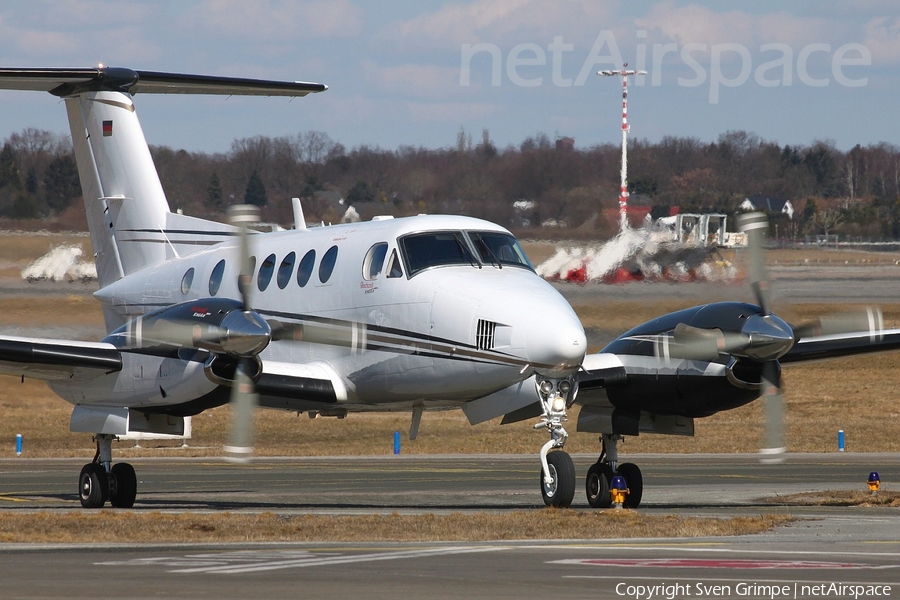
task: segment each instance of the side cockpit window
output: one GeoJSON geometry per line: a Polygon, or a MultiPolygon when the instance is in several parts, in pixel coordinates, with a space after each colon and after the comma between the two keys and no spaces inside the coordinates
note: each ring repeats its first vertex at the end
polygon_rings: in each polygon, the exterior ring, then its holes
{"type": "Polygon", "coordinates": [[[391,255],[388,268],[388,278],[396,278],[403,277],[403,272],[402,265],[396,250],[394,250],[391,255]]]}

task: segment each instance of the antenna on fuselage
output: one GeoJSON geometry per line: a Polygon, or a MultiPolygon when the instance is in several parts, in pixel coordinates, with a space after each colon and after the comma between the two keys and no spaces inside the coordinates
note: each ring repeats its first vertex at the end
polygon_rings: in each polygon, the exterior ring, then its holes
{"type": "Polygon", "coordinates": [[[305,230],[307,229],[304,215],[301,203],[299,198],[295,197],[292,200],[294,225],[295,230],[305,230]]]}

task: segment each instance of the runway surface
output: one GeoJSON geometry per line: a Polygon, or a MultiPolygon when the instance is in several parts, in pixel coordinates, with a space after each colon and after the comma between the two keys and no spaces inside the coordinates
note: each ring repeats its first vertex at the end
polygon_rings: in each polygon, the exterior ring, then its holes
{"type": "MultiPolygon", "coordinates": [[[[832,454],[791,455],[783,465],[761,465],[754,455],[633,455],[626,458],[642,466],[645,478],[644,513],[718,516],[775,513],[798,517],[794,524],[763,535],[727,538],[644,540],[604,540],[602,531],[589,541],[554,540],[550,530],[545,539],[523,542],[428,544],[236,544],[193,546],[163,545],[0,545],[0,597],[174,597],[363,598],[531,598],[549,596],[572,598],[646,597],[651,586],[683,586],[657,589],[655,596],[679,598],[862,597],[900,597],[900,508],[799,507],[780,504],[776,496],[805,491],[863,489],[868,471],[877,470],[889,491],[900,478],[900,454],[832,454]],[[860,594],[857,588],[832,588],[832,594],[821,593],[831,585],[893,586],[877,596],[860,594]]],[[[140,483],[135,511],[267,511],[279,513],[432,513],[475,510],[503,511],[540,508],[537,458],[532,456],[369,457],[260,459],[242,467],[211,459],[134,459],[140,483]]],[[[82,460],[0,460],[0,511],[80,511],[74,488],[82,460]]],[[[595,457],[575,455],[580,478],[595,457]]],[[[580,487],[574,510],[589,510],[580,487]]]]}
{"type": "MultiPolygon", "coordinates": [[[[390,455],[367,457],[258,458],[243,466],[218,459],[144,458],[132,459],[139,481],[136,510],[204,510],[352,513],[531,509],[543,506],[539,490],[539,463],[536,455],[465,455],[443,456],[390,455]]],[[[645,488],[641,510],[659,512],[687,510],[691,513],[717,514],[779,509],[770,500],[776,496],[808,491],[863,488],[869,471],[878,471],[887,486],[900,480],[900,454],[826,453],[822,454],[793,454],[782,464],[760,464],[756,455],[622,455],[620,460],[634,462],[643,469],[645,488]]],[[[72,510],[79,506],[76,494],[78,473],[86,459],[30,459],[0,460],[0,510],[72,510]]],[[[574,507],[588,509],[581,482],[595,455],[573,455],[579,482],[574,507]]]]}

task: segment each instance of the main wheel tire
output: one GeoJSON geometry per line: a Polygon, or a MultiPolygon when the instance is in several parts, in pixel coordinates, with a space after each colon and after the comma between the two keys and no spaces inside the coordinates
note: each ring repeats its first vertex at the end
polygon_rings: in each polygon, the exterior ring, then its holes
{"type": "Polygon", "coordinates": [[[107,474],[102,465],[95,463],[88,463],[82,468],[79,479],[79,495],[83,508],[101,508],[105,503],[109,495],[109,483],[107,474]]]}
{"type": "Polygon", "coordinates": [[[553,483],[549,484],[545,483],[543,469],[541,469],[540,476],[541,491],[545,505],[561,508],[569,507],[574,499],[575,487],[575,470],[573,462],[569,454],[563,451],[556,451],[548,454],[547,459],[550,475],[553,479],[553,483]]]}
{"type": "Polygon", "coordinates": [[[609,464],[598,462],[591,466],[588,471],[585,482],[587,500],[590,506],[594,508],[609,508],[612,503],[610,493],[610,485],[613,474],[609,464]]]}
{"type": "Polygon", "coordinates": [[[120,508],[132,508],[136,499],[137,484],[136,473],[132,466],[128,463],[116,463],[111,469],[111,475],[115,482],[115,493],[111,495],[110,502],[113,507],[120,508]]]}
{"type": "Polygon", "coordinates": [[[637,508],[640,504],[642,499],[643,485],[642,473],[639,467],[632,463],[623,463],[618,466],[617,473],[624,478],[629,491],[623,503],[623,508],[637,508]]]}

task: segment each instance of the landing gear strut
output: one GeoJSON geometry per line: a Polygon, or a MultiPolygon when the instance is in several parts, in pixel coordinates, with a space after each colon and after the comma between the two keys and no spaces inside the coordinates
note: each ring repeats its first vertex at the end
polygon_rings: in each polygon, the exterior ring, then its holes
{"type": "Polygon", "coordinates": [[[540,379],[536,383],[543,413],[541,420],[534,428],[547,430],[551,438],[540,450],[541,467],[540,480],[542,497],[547,506],[565,508],[570,506],[574,498],[576,477],[573,461],[568,453],[562,450],[569,435],[561,424],[567,420],[567,410],[574,398],[578,385],[567,378],[562,380],[540,379]]]}
{"type": "Polygon", "coordinates": [[[643,484],[642,473],[638,466],[632,463],[618,463],[617,446],[618,441],[623,440],[622,436],[610,434],[603,434],[600,438],[601,452],[597,462],[589,468],[585,483],[587,499],[589,504],[594,508],[607,508],[611,506],[610,485],[613,475],[620,475],[624,478],[629,491],[623,504],[624,508],[637,508],[640,504],[642,498],[643,484]]]}
{"type": "Polygon", "coordinates": [[[122,508],[131,508],[134,504],[137,488],[137,481],[135,471],[129,463],[119,463],[111,466],[111,444],[115,436],[107,434],[98,434],[95,438],[97,445],[97,451],[93,461],[82,468],[79,478],[79,497],[84,508],[101,508],[108,500],[113,507],[122,508]]]}

